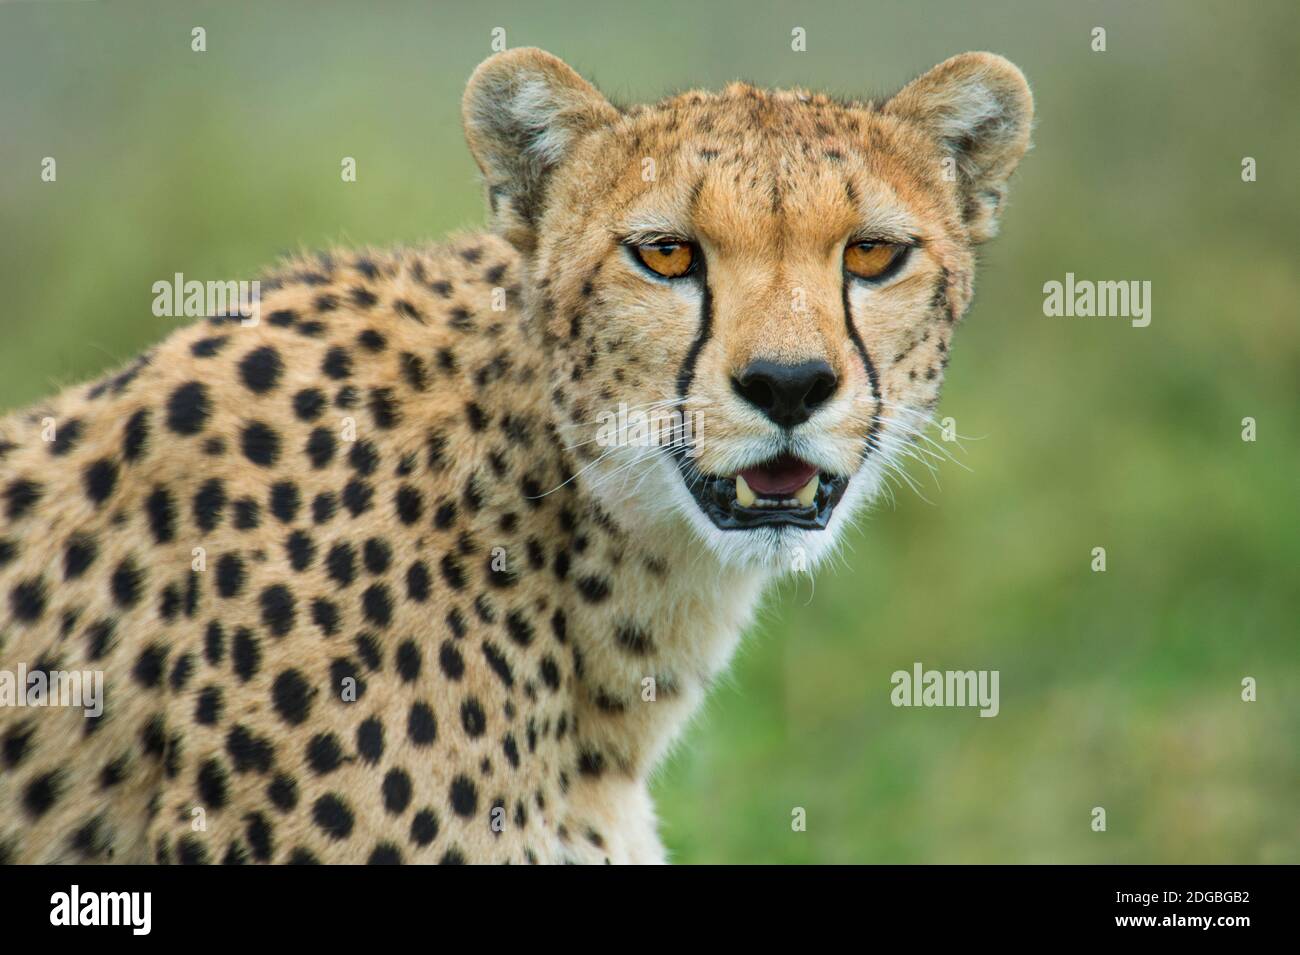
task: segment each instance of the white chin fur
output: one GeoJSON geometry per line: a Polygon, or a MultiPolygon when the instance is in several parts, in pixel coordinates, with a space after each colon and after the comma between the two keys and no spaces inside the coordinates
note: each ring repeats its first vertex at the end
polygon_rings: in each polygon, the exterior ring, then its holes
{"type": "Polygon", "coordinates": [[[734,569],[762,570],[777,575],[812,571],[831,554],[858,510],[876,496],[882,482],[883,469],[873,453],[851,479],[825,530],[811,530],[789,527],[722,531],[703,513],[685,485],[669,453],[655,453],[648,459],[621,471],[615,459],[622,455],[611,455],[608,470],[594,468],[587,474],[593,493],[607,511],[638,532],[670,542],[680,533],[680,524],[684,519],[696,538],[721,566],[734,569]]]}

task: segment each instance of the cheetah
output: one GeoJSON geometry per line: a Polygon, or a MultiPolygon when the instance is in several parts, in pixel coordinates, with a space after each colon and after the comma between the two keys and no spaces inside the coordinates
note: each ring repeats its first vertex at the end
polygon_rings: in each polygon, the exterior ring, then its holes
{"type": "Polygon", "coordinates": [[[937,402],[955,328],[971,302],[975,246],[995,235],[1009,178],[1029,145],[1032,94],[1017,67],[989,52],[954,56],[886,99],[847,101],[800,89],[768,91],[741,82],[631,107],[615,106],[557,57],[533,48],[497,53],[474,71],[462,101],[465,136],[483,177],[491,228],[426,248],[336,252],[289,260],[263,278],[256,309],[210,316],[178,330],[119,372],[0,421],[0,692],[0,859],[24,863],[664,863],[647,780],[730,659],[766,588],[797,562],[821,562],[916,436],[937,402]],[[83,672],[102,678],[102,707],[17,705],[23,691],[83,672]],[[651,442],[608,428],[618,408],[623,420],[655,412],[671,421],[651,442]]]}

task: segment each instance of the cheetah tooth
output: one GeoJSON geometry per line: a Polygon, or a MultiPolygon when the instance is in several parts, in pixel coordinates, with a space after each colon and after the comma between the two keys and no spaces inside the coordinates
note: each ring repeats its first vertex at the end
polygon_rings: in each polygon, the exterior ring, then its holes
{"type": "Polygon", "coordinates": [[[744,507],[753,507],[757,499],[756,494],[752,491],[743,477],[739,473],[736,476],[736,498],[739,504],[744,507]]]}
{"type": "Polygon", "coordinates": [[[814,501],[819,488],[819,475],[816,474],[797,492],[795,496],[801,506],[807,507],[812,505],[814,501]]]}

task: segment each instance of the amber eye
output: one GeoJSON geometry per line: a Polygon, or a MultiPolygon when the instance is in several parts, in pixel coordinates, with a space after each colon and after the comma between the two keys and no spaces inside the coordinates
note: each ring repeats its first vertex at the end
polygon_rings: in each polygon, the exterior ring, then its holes
{"type": "Polygon", "coordinates": [[[695,261],[695,254],[691,245],[683,243],[660,243],[634,246],[634,251],[641,262],[654,273],[667,278],[678,278],[687,275],[693,268],[695,261]]]}
{"type": "Polygon", "coordinates": [[[861,242],[847,246],[844,253],[844,266],[847,271],[858,277],[866,279],[874,279],[882,277],[896,264],[900,262],[906,246],[891,243],[877,242],[861,242]]]}

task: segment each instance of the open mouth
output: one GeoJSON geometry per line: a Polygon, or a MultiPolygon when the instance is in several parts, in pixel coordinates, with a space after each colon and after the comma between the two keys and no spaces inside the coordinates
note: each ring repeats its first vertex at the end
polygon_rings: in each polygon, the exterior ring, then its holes
{"type": "Polygon", "coordinates": [[[788,526],[807,529],[824,529],[848,482],[848,477],[825,474],[806,461],[787,455],[744,469],[733,475],[725,476],[683,473],[687,485],[699,506],[718,528],[725,530],[788,526]]]}

